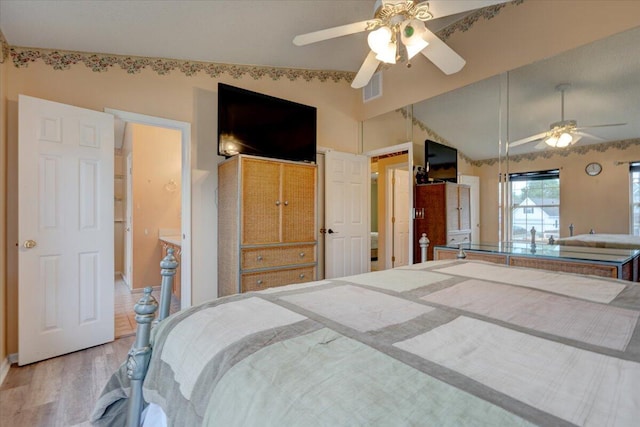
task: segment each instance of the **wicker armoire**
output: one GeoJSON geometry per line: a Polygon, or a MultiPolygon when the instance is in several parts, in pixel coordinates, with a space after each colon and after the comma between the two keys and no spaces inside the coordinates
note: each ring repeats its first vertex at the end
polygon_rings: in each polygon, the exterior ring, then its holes
{"type": "Polygon", "coordinates": [[[218,291],[220,296],[315,280],[317,263],[316,191],[317,165],[243,155],[237,155],[221,163],[218,168],[218,291]]]}

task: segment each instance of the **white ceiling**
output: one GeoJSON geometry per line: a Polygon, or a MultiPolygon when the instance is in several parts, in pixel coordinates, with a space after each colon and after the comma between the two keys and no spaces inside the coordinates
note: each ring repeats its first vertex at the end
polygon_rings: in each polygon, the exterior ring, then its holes
{"type": "MultiPolygon", "coordinates": [[[[368,52],[365,34],[357,34],[302,47],[293,46],[294,35],[371,18],[375,0],[310,0],[158,1],[128,0],[30,1],[0,0],[0,27],[10,45],[17,46],[195,60],[212,62],[329,70],[356,71],[368,52]]],[[[514,140],[546,130],[551,122],[560,120],[560,95],[553,89],[557,84],[567,82],[573,85],[566,95],[565,117],[577,120],[579,125],[626,122],[631,125],[617,128],[604,128],[594,132],[608,140],[640,137],[640,54],[640,31],[626,37],[622,36],[610,42],[606,41],[510,73],[510,139],[514,140]]],[[[494,78],[415,105],[415,115],[472,159],[496,157],[498,96],[499,78],[494,78]]],[[[460,16],[432,21],[428,26],[435,32],[460,16]]],[[[534,143],[518,148],[515,153],[533,150],[534,143]]],[[[591,142],[584,138],[579,144],[591,142]]]]}
{"type": "Polygon", "coordinates": [[[356,71],[367,53],[365,33],[304,47],[295,47],[292,42],[295,35],[334,26],[372,18],[375,0],[312,1],[244,1],[240,0],[190,1],[155,0],[117,1],[92,0],[80,1],[29,1],[1,0],[0,5],[0,27],[10,44],[20,46],[194,60],[211,62],[329,70],[356,71]]]}

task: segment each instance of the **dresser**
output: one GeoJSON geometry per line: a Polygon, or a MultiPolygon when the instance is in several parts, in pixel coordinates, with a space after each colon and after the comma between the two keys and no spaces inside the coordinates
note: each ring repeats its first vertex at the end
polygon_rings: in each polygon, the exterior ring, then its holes
{"type": "Polygon", "coordinates": [[[470,186],[447,182],[431,184],[416,185],[414,199],[415,212],[414,229],[414,262],[421,262],[419,242],[422,233],[426,233],[430,242],[427,251],[427,260],[434,260],[433,248],[437,245],[452,245],[471,241],[470,186]]]}
{"type": "Polygon", "coordinates": [[[243,155],[237,155],[221,163],[218,169],[218,292],[220,296],[315,280],[317,264],[316,188],[317,173],[316,165],[243,155]]]}

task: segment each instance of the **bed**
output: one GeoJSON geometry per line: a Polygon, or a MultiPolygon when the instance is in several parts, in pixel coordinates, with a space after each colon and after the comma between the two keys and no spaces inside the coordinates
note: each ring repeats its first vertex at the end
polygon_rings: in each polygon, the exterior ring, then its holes
{"type": "Polygon", "coordinates": [[[559,238],[554,241],[557,245],[578,246],[604,248],[631,249],[640,249],[640,236],[638,236],[627,234],[614,234],[596,233],[594,234],[583,234],[569,237],[559,238]]]}
{"type": "MultiPolygon", "coordinates": [[[[612,279],[498,265],[479,261],[443,260],[341,278],[275,288],[217,299],[172,315],[153,328],[150,359],[143,386],[149,413],[158,415],[169,425],[275,426],[408,425],[595,425],[636,425],[640,415],[640,325],[640,285],[612,279]]],[[[91,420],[98,425],[121,425],[130,388],[126,365],[112,376],[97,404],[91,420]]]]}

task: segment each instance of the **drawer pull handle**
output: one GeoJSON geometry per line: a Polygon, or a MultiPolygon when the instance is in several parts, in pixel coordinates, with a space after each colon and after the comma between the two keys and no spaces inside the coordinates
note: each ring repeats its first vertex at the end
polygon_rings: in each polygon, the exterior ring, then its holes
{"type": "Polygon", "coordinates": [[[257,257],[257,261],[262,261],[263,259],[262,255],[258,255],[257,257]]]}
{"type": "Polygon", "coordinates": [[[302,272],[299,276],[300,279],[303,279],[305,276],[304,272],[303,274],[302,272]]]}
{"type": "Polygon", "coordinates": [[[258,284],[256,285],[261,285],[263,284],[263,280],[259,279],[258,279],[256,283],[258,284]]]}
{"type": "Polygon", "coordinates": [[[281,202],[278,200],[276,200],[275,204],[276,206],[280,206],[281,202]]]}
{"type": "Polygon", "coordinates": [[[306,253],[302,252],[298,255],[302,258],[306,255],[304,254],[306,253]]]}
{"type": "Polygon", "coordinates": [[[288,206],[289,202],[287,201],[285,201],[284,204],[286,206],[288,206]]]}

